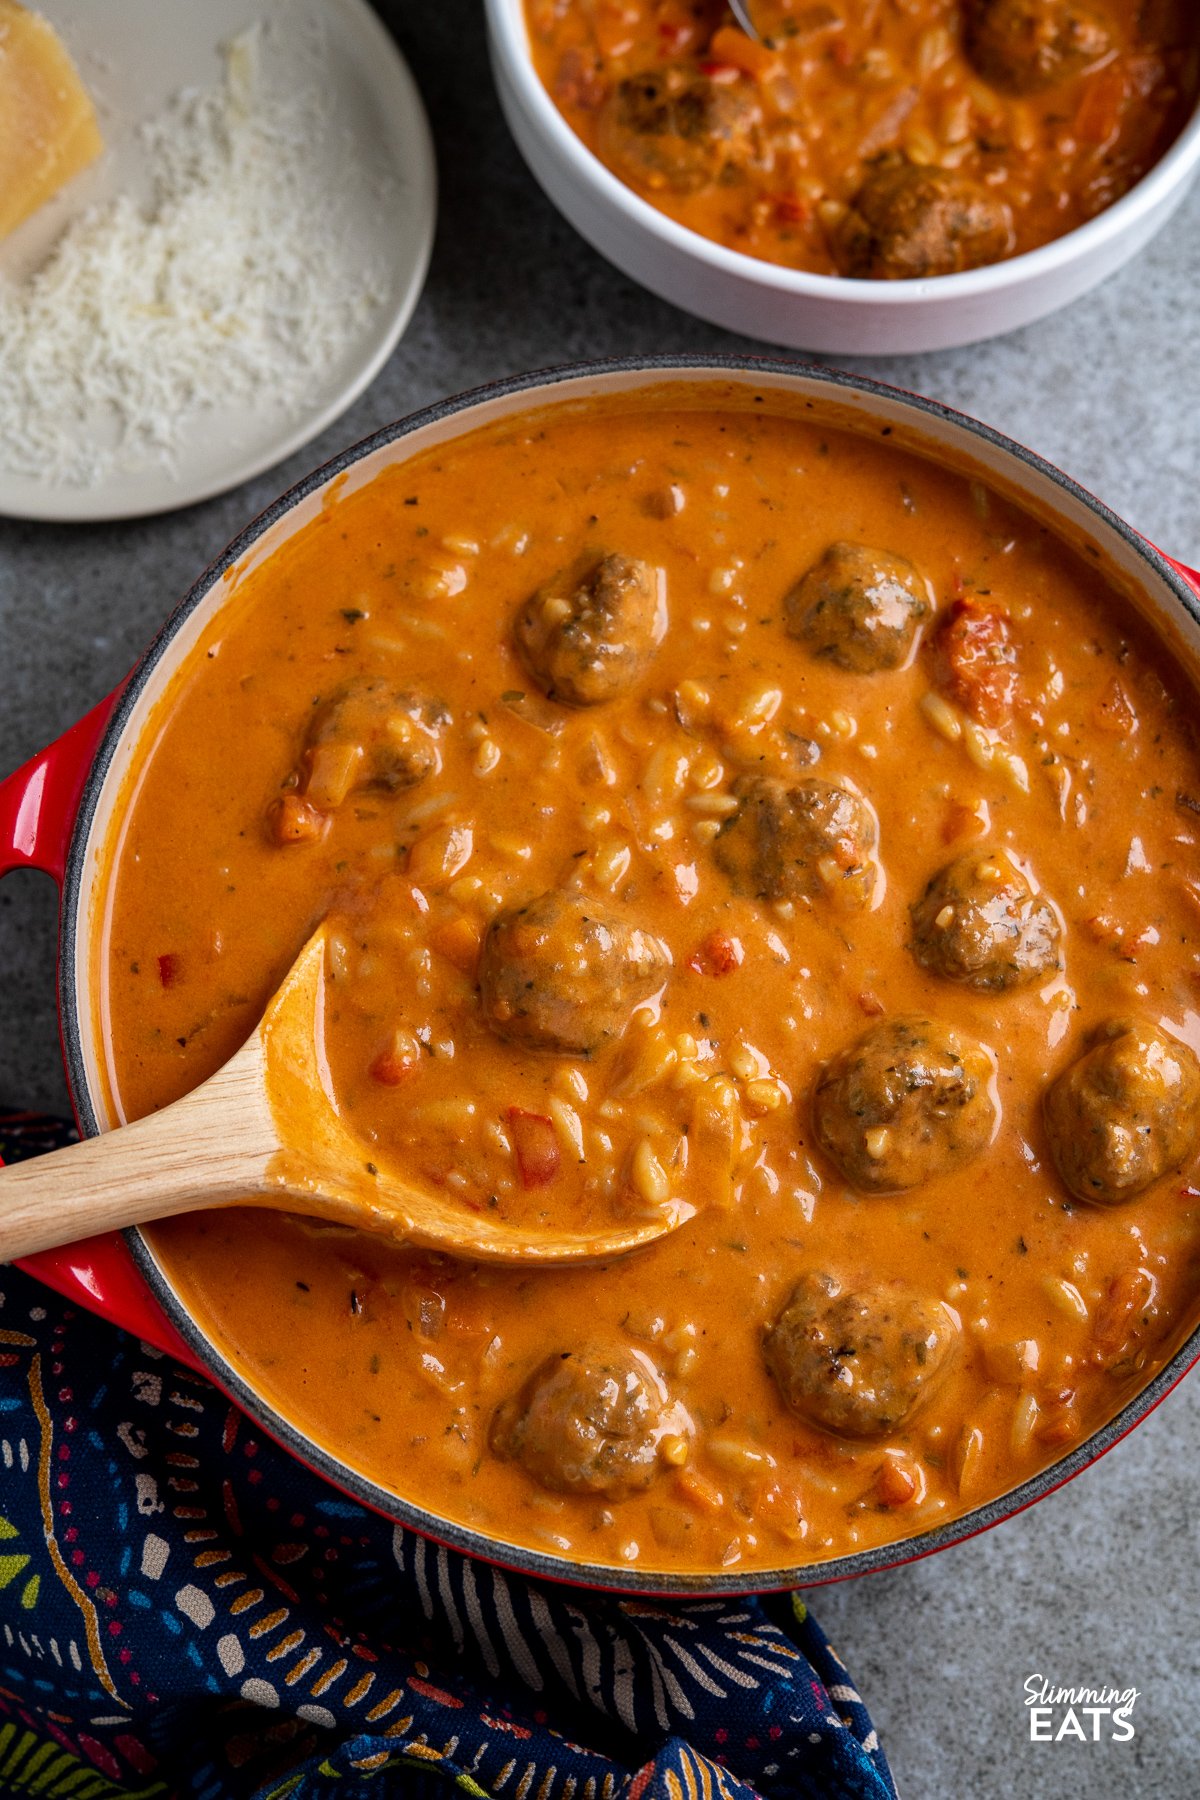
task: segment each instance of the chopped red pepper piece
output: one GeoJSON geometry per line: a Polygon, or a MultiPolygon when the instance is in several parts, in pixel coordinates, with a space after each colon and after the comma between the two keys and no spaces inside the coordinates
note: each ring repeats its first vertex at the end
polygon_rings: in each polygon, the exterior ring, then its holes
{"type": "Polygon", "coordinates": [[[1099,728],[1112,735],[1130,737],[1137,731],[1139,722],[1137,713],[1125,689],[1119,680],[1114,676],[1093,710],[1093,716],[1099,728]]]}
{"type": "Polygon", "coordinates": [[[157,957],[160,982],[164,989],[168,989],[174,986],[180,978],[182,970],[182,959],[177,953],[167,953],[157,957]]]}
{"type": "Polygon", "coordinates": [[[789,195],[773,196],[770,203],[776,220],[781,224],[792,223],[806,223],[811,219],[813,210],[811,202],[789,195]]]}
{"type": "Polygon", "coordinates": [[[997,727],[1010,719],[1018,690],[1017,652],[1012,640],[1009,615],[999,607],[985,605],[975,598],[955,600],[935,640],[938,683],[947,695],[983,726],[997,727]]]}
{"type": "Polygon", "coordinates": [[[561,1151],[551,1118],[517,1107],[510,1107],[507,1113],[518,1169],[523,1187],[530,1189],[546,1185],[554,1179],[560,1167],[561,1151]]]}
{"type": "Polygon", "coordinates": [[[273,803],[269,813],[269,831],[273,841],[281,845],[293,845],[313,842],[322,838],[330,823],[330,817],[298,794],[290,793],[281,796],[273,803]]]}
{"type": "Polygon", "coordinates": [[[745,957],[744,948],[739,939],[720,931],[714,931],[706,937],[688,962],[687,967],[695,973],[719,977],[729,974],[742,965],[745,957]]]}
{"type": "Polygon", "coordinates": [[[383,1086],[398,1086],[414,1074],[419,1064],[415,1058],[393,1050],[388,1050],[378,1055],[370,1064],[369,1073],[372,1079],[383,1086]]]}
{"type": "Polygon", "coordinates": [[[921,1484],[917,1471],[909,1459],[889,1456],[885,1458],[877,1474],[875,1488],[880,1503],[887,1507],[903,1507],[918,1498],[921,1484]]]}

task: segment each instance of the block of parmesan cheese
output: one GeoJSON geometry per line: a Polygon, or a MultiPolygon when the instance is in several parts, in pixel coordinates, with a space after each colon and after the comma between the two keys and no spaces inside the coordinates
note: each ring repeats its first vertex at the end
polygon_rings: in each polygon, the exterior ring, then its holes
{"type": "Polygon", "coordinates": [[[92,103],[60,38],[48,21],[12,0],[0,0],[0,240],[98,157],[104,145],[92,103]]]}

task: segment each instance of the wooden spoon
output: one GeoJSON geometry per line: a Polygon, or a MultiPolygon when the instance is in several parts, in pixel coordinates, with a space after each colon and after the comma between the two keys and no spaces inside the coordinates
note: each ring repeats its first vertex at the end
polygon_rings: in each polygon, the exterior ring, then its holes
{"type": "Polygon", "coordinates": [[[249,1204],[295,1212],[475,1260],[556,1263],[606,1259],[637,1249],[675,1229],[694,1209],[674,1202],[627,1226],[592,1232],[529,1229],[471,1211],[463,1202],[411,1184],[368,1159],[364,1145],[345,1126],[332,1097],[323,1044],[325,933],[323,925],[311,938],[268,1005],[258,1029],[238,1053],[200,1087],[162,1110],[97,1138],[0,1170],[0,1261],[8,1261],[101,1232],[202,1209],[249,1204]]]}

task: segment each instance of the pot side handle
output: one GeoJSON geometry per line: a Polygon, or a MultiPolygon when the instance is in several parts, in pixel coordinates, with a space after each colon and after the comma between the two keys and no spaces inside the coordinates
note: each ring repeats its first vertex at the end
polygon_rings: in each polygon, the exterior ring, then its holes
{"type": "Polygon", "coordinates": [[[47,747],[0,783],[0,876],[26,866],[49,874],[61,887],[75,817],[96,749],[121,691],[119,687],[47,747]]]}
{"type": "MultiPolygon", "coordinates": [[[[29,868],[49,874],[61,890],[75,818],[97,747],[121,692],[119,687],[52,743],[0,783],[0,877],[16,869],[29,868]]],[[[70,1300],[75,1301],[193,1367],[199,1366],[156,1304],[119,1233],[109,1233],[22,1260],[19,1266],[70,1300]]]]}
{"type": "Polygon", "coordinates": [[[1200,571],[1195,570],[1163,552],[1159,553],[1163,555],[1165,561],[1175,570],[1200,598],[1200,571]]]}

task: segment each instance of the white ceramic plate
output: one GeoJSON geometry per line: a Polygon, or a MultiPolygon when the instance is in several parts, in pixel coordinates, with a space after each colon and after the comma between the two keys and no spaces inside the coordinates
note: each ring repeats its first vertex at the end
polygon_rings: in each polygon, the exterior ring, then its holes
{"type": "Polygon", "coordinates": [[[172,468],[162,463],[108,474],[94,486],[67,485],[0,470],[0,513],[25,518],[77,522],[134,517],[176,509],[229,489],[285,458],[323,430],[359,396],[393,350],[414,310],[427,271],[436,215],[436,175],[432,142],[421,99],[406,64],[366,0],[130,0],[37,0],[65,40],[98,107],[107,154],[0,245],[0,273],[19,278],[41,261],[72,216],[121,192],[144,197],[148,175],[136,130],[182,89],[218,87],[225,74],[221,46],[258,21],[289,33],[316,26],[324,35],[322,74],[333,102],[334,124],[357,177],[344,189],[344,248],[370,269],[383,298],[363,318],[340,359],[313,385],[300,410],[227,403],[196,412],[172,468]]]}

